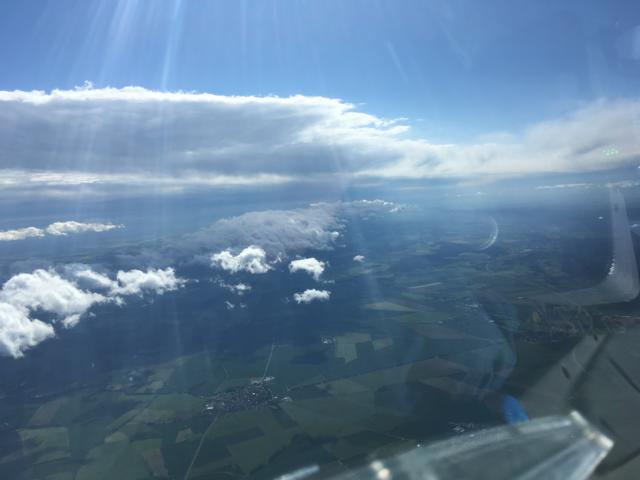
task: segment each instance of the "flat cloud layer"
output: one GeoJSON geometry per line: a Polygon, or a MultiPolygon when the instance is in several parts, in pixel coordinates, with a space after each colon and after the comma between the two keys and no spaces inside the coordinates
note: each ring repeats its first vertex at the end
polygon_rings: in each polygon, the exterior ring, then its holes
{"type": "Polygon", "coordinates": [[[406,135],[410,127],[354,110],[354,106],[338,99],[305,96],[279,97],[239,97],[181,92],[157,92],[138,87],[41,91],[0,91],[0,189],[32,188],[39,186],[114,185],[171,186],[272,183],[294,180],[326,179],[336,174],[343,179],[365,176],[408,178],[462,178],[483,175],[523,175],[528,173],[597,171],[633,164],[640,152],[635,127],[640,101],[627,99],[601,100],[583,106],[558,118],[540,121],[521,131],[494,135],[492,140],[474,140],[461,144],[438,144],[406,135]]]}
{"type": "Polygon", "coordinates": [[[299,259],[294,260],[289,263],[289,271],[292,273],[299,271],[303,271],[309,273],[317,282],[325,269],[325,263],[318,260],[312,257],[299,259]]]}
{"type": "Polygon", "coordinates": [[[307,304],[313,301],[325,301],[329,300],[331,292],[326,290],[308,289],[301,293],[294,293],[293,297],[296,303],[301,304],[307,304]]]}
{"type": "Polygon", "coordinates": [[[46,312],[54,315],[65,328],[70,328],[76,325],[80,319],[93,305],[110,302],[123,303],[122,296],[139,295],[148,292],[159,294],[179,288],[185,282],[176,277],[173,269],[150,269],[145,272],[139,270],[119,271],[114,281],[107,276],[94,271],[86,265],[72,265],[65,268],[66,278],[52,270],[37,269],[31,273],[22,273],[15,275],[5,282],[0,291],[0,354],[16,358],[24,355],[24,351],[55,335],[54,328],[51,324],[30,317],[37,312],[46,312]]]}
{"type": "Polygon", "coordinates": [[[4,231],[0,231],[0,241],[13,241],[22,240],[31,237],[42,237],[46,234],[56,236],[65,236],[71,233],[96,232],[103,232],[124,227],[121,225],[116,225],[109,223],[85,223],[74,221],[66,221],[62,222],[55,222],[43,229],[35,227],[29,227],[4,231]]]}
{"type": "Polygon", "coordinates": [[[58,236],[62,236],[71,233],[94,232],[103,232],[123,227],[119,225],[96,223],[84,223],[73,221],[67,221],[65,222],[56,222],[50,225],[46,228],[46,232],[51,235],[58,236]]]}

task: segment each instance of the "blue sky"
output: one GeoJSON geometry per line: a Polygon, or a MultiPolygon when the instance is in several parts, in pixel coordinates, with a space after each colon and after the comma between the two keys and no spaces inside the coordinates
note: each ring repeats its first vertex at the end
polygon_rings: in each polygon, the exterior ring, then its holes
{"type": "Polygon", "coordinates": [[[437,141],[464,141],[471,135],[517,128],[560,114],[594,98],[637,95],[639,67],[619,55],[619,37],[640,22],[640,10],[635,1],[454,1],[370,0],[177,2],[124,0],[118,1],[55,0],[5,3],[0,21],[0,90],[67,89],[91,80],[95,87],[137,85],[152,89],[204,91],[227,95],[322,95],[364,105],[367,112],[384,117],[407,117],[417,133],[437,141]]]}

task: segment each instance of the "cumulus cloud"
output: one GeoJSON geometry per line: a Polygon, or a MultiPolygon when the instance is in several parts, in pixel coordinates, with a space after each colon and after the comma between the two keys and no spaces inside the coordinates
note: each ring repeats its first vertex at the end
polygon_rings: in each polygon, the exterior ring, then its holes
{"type": "Polygon", "coordinates": [[[252,269],[256,272],[281,261],[287,260],[310,250],[331,251],[337,244],[349,216],[360,215],[387,214],[395,204],[382,201],[371,201],[365,204],[360,202],[355,206],[349,202],[315,203],[306,208],[299,208],[288,210],[269,210],[249,212],[238,216],[218,220],[208,227],[202,228],[196,232],[182,236],[179,241],[166,246],[162,252],[145,251],[136,256],[127,257],[126,261],[164,266],[163,261],[168,261],[172,264],[179,260],[187,262],[202,262],[231,272],[244,271],[242,262],[250,260],[246,256],[251,250],[242,255],[242,251],[252,245],[266,253],[263,260],[259,251],[257,265],[252,269]]]}
{"type": "Polygon", "coordinates": [[[121,265],[129,268],[141,264],[163,267],[184,263],[206,264],[227,271],[244,271],[240,262],[249,260],[242,255],[242,251],[249,247],[253,246],[265,252],[264,262],[259,252],[255,267],[251,267],[255,273],[275,264],[301,255],[311,250],[331,251],[338,243],[346,223],[352,215],[387,215],[393,203],[381,201],[370,201],[366,207],[362,205],[355,207],[349,202],[315,203],[308,207],[288,210],[267,210],[250,212],[233,217],[220,219],[210,225],[192,233],[186,234],[158,248],[144,247],[118,256],[121,265]]]}
{"type": "Polygon", "coordinates": [[[31,237],[44,237],[46,234],[56,236],[65,236],[71,233],[96,232],[103,232],[124,227],[121,225],[116,225],[109,223],[85,223],[73,221],[66,221],[62,222],[55,222],[43,229],[35,227],[29,227],[4,231],[0,231],[0,241],[11,241],[22,240],[31,237]]]}
{"type": "Polygon", "coordinates": [[[0,231],[0,241],[11,241],[22,240],[31,237],[43,237],[45,233],[43,230],[35,227],[28,227],[24,228],[16,229],[12,230],[0,231]]]}
{"type": "Polygon", "coordinates": [[[24,351],[55,335],[53,327],[51,325],[36,319],[30,319],[27,312],[8,303],[0,302],[0,355],[18,358],[24,356],[24,351]]]}
{"type": "Polygon", "coordinates": [[[169,267],[164,269],[149,269],[145,272],[137,269],[126,271],[118,271],[117,276],[118,286],[112,290],[112,294],[125,295],[140,295],[146,292],[150,292],[158,294],[162,294],[168,291],[172,291],[177,289],[185,283],[185,281],[176,277],[174,269],[169,267]]]}
{"type": "Polygon", "coordinates": [[[362,263],[365,259],[366,258],[362,255],[357,255],[353,257],[353,261],[360,263],[362,263]]]}
{"type": "Polygon", "coordinates": [[[225,250],[212,255],[211,258],[211,265],[233,273],[244,271],[253,274],[263,274],[270,270],[270,266],[267,262],[266,256],[266,252],[260,247],[253,245],[243,249],[239,254],[233,255],[230,250],[225,250]]]}
{"type": "Polygon", "coordinates": [[[81,318],[93,305],[111,302],[123,304],[122,296],[131,295],[140,295],[147,292],[159,294],[176,289],[183,284],[184,280],[177,278],[173,269],[156,270],[150,269],[145,272],[139,270],[119,271],[114,281],[107,276],[94,271],[86,265],[74,264],[63,269],[67,278],[52,270],[37,269],[30,273],[21,273],[13,276],[6,281],[0,291],[0,355],[7,355],[16,358],[24,355],[24,351],[55,335],[53,325],[31,317],[41,311],[53,315],[66,329],[75,326],[81,318]]]}
{"type": "Polygon", "coordinates": [[[459,144],[441,144],[405,135],[410,126],[357,111],[353,105],[338,99],[300,96],[286,97],[238,97],[182,92],[157,92],[138,87],[121,88],[56,90],[50,92],[0,91],[0,189],[35,188],[42,185],[53,186],[139,185],[144,187],[201,185],[275,183],[296,180],[327,179],[336,174],[345,179],[367,176],[406,178],[460,178],[484,175],[522,175],[530,173],[592,171],[609,169],[634,164],[640,151],[635,130],[639,101],[635,99],[600,100],[583,106],[558,118],[543,119],[520,131],[474,139],[459,144]]]}
{"type": "Polygon", "coordinates": [[[237,264],[236,256],[249,246],[254,246],[265,251],[265,259],[256,266],[257,271],[307,250],[331,250],[336,244],[346,217],[341,204],[337,203],[326,203],[298,209],[254,211],[233,217],[221,219],[195,232],[183,235],[176,241],[167,244],[158,249],[142,248],[136,252],[120,255],[119,258],[126,266],[144,264],[162,267],[183,262],[189,263],[193,262],[206,264],[229,271],[237,264]]]}
{"type": "Polygon", "coordinates": [[[87,311],[93,304],[107,302],[108,298],[101,294],[83,290],[79,288],[72,282],[61,277],[53,271],[39,269],[31,273],[23,273],[13,276],[4,284],[0,293],[0,302],[4,302],[26,311],[42,310],[56,314],[67,327],[74,326],[78,321],[81,315],[87,311]]]}
{"type": "Polygon", "coordinates": [[[330,299],[331,292],[326,290],[308,289],[301,293],[294,293],[293,297],[296,303],[301,304],[307,304],[313,301],[326,301],[330,299]]]}
{"type": "Polygon", "coordinates": [[[318,261],[318,260],[312,257],[299,259],[294,260],[289,263],[289,271],[292,273],[299,271],[303,271],[308,273],[312,275],[317,282],[325,269],[325,262],[318,261]]]}
{"type": "Polygon", "coordinates": [[[72,264],[65,267],[67,274],[73,278],[81,287],[91,289],[105,291],[112,291],[118,288],[118,283],[110,278],[106,275],[96,272],[86,265],[82,264],[72,264]]]}
{"type": "Polygon", "coordinates": [[[285,255],[291,251],[300,251],[309,249],[328,250],[339,236],[337,229],[341,228],[339,217],[339,206],[335,204],[317,204],[310,207],[287,210],[270,210],[251,212],[234,217],[219,220],[210,226],[190,235],[181,242],[181,247],[185,249],[189,245],[213,250],[220,249],[241,249],[249,245],[257,245],[271,256],[285,255]]]}

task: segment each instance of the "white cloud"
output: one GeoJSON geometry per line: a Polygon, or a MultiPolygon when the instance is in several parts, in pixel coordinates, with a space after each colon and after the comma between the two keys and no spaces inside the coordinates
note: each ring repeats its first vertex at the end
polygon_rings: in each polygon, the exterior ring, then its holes
{"type": "Polygon", "coordinates": [[[233,273],[244,271],[254,274],[260,274],[265,273],[271,269],[267,262],[265,249],[254,245],[244,248],[238,255],[233,255],[229,250],[225,250],[212,255],[211,260],[211,265],[233,273]]]}
{"type": "Polygon", "coordinates": [[[345,209],[351,210],[363,215],[372,214],[395,213],[405,208],[406,206],[402,204],[397,204],[393,202],[379,199],[375,199],[371,200],[367,199],[363,199],[344,203],[342,204],[345,209]]]}
{"type": "Polygon", "coordinates": [[[593,184],[589,183],[566,183],[568,184],[563,184],[545,185],[534,187],[538,190],[560,189],[564,189],[566,188],[571,189],[576,188],[578,189],[585,188],[585,189],[597,187],[598,185],[593,184]]]}
{"type": "Polygon", "coordinates": [[[243,295],[251,290],[252,286],[244,283],[228,284],[224,282],[219,282],[220,286],[238,295],[243,295]]]}
{"type": "Polygon", "coordinates": [[[375,199],[371,200],[367,199],[363,199],[361,200],[355,200],[350,203],[352,206],[369,207],[393,207],[396,205],[392,202],[379,199],[375,199]]]}
{"type": "Polygon", "coordinates": [[[439,144],[405,135],[409,127],[355,110],[354,106],[341,100],[321,97],[237,97],[181,92],[156,92],[137,87],[119,88],[36,91],[0,91],[0,189],[30,189],[35,192],[44,185],[62,192],[71,187],[95,188],[99,185],[135,185],[144,188],[186,188],[191,185],[247,185],[339,177],[343,180],[365,176],[408,178],[459,178],[518,175],[531,173],[599,171],[634,164],[640,151],[635,128],[640,101],[633,99],[599,100],[557,118],[543,119],[523,130],[454,144],[439,144]]]}
{"type": "MultiPolygon", "coordinates": [[[[221,219],[193,233],[186,234],[158,249],[144,247],[137,251],[118,255],[122,265],[133,266],[141,264],[163,267],[180,263],[196,263],[205,264],[232,272],[245,271],[242,265],[250,260],[241,254],[249,245],[259,249],[255,265],[250,268],[255,272],[262,271],[281,261],[288,260],[311,250],[332,250],[337,244],[348,218],[354,215],[388,214],[391,205],[372,201],[366,207],[360,206],[355,207],[350,203],[338,202],[313,204],[306,208],[299,208],[288,210],[270,210],[249,212],[238,216],[221,219]],[[264,260],[260,251],[265,251],[264,260]]],[[[244,255],[252,252],[251,248],[244,255]]]]}
{"type": "Polygon", "coordinates": [[[107,276],[103,274],[96,272],[86,265],[82,264],[72,264],[65,267],[65,271],[71,276],[73,277],[78,284],[85,288],[103,291],[111,291],[118,288],[118,284],[107,276]]]}
{"type": "Polygon", "coordinates": [[[605,189],[603,188],[612,189],[610,188],[619,189],[634,188],[640,186],[640,181],[636,180],[622,180],[620,181],[608,182],[604,181],[597,183],[570,183],[547,185],[542,185],[534,187],[538,190],[572,189],[605,189]]]}
{"type": "MultiPolygon", "coordinates": [[[[393,137],[407,128],[354,110],[354,106],[337,99],[299,96],[287,97],[237,97],[181,92],[159,92],[137,87],[121,88],[57,90],[49,92],[0,91],[0,151],[7,152],[2,167],[14,172],[32,172],[51,184],[61,171],[74,173],[74,181],[89,185],[104,182],[145,183],[149,180],[196,181],[205,176],[230,180],[245,179],[258,181],[334,172],[353,162],[375,166],[378,160],[373,156],[356,152],[365,139],[393,137]],[[25,141],[13,132],[25,132],[40,139],[37,143],[25,141]],[[350,158],[355,152],[358,158],[350,158]]],[[[68,179],[58,178],[68,185],[68,179]]]]}
{"type": "Polygon", "coordinates": [[[640,148],[635,131],[636,120],[640,104],[637,100],[620,99],[616,100],[600,100],[586,105],[559,118],[549,119],[534,123],[519,133],[497,135],[495,140],[473,141],[462,144],[428,144],[422,140],[407,146],[407,156],[394,164],[358,173],[375,176],[411,178],[462,178],[495,176],[499,177],[518,176],[534,173],[567,173],[600,171],[636,164],[640,148]]]}
{"type": "Polygon", "coordinates": [[[95,232],[104,232],[118,228],[122,228],[122,225],[115,225],[110,223],[106,224],[98,223],[83,223],[75,221],[67,221],[63,222],[56,222],[51,224],[46,228],[46,232],[51,235],[58,236],[66,235],[70,233],[95,232]]]}
{"type": "Polygon", "coordinates": [[[318,261],[318,260],[312,257],[307,258],[297,259],[290,262],[289,267],[289,271],[292,273],[299,271],[304,271],[312,275],[317,282],[325,269],[325,262],[318,261]]]}
{"type": "Polygon", "coordinates": [[[39,269],[31,273],[23,273],[13,276],[4,284],[0,293],[0,302],[5,302],[23,310],[32,312],[36,310],[42,310],[53,313],[60,318],[63,324],[68,327],[74,326],[82,315],[94,304],[107,302],[109,298],[101,294],[83,290],[79,288],[72,282],[61,277],[53,271],[39,269]]]}
{"type": "Polygon", "coordinates": [[[119,285],[111,291],[113,294],[124,295],[140,295],[146,292],[150,292],[158,294],[162,294],[166,292],[175,290],[184,284],[185,281],[176,277],[175,272],[173,268],[167,268],[163,269],[149,269],[145,272],[137,269],[126,271],[118,271],[116,278],[117,278],[119,285]]]}
{"type": "Polygon", "coordinates": [[[48,324],[36,319],[30,319],[27,312],[8,303],[0,302],[0,355],[18,358],[24,356],[24,351],[55,335],[53,327],[48,324]]]}
{"type": "Polygon", "coordinates": [[[251,212],[238,216],[220,220],[194,234],[190,235],[181,242],[182,250],[188,246],[207,249],[214,251],[230,249],[238,250],[250,245],[257,245],[271,256],[285,255],[291,251],[301,251],[310,249],[325,250],[331,247],[340,234],[334,230],[341,228],[338,204],[317,204],[310,207],[287,210],[270,210],[251,212]]]}
{"type": "Polygon", "coordinates": [[[0,291],[0,355],[7,355],[16,358],[22,356],[25,350],[55,335],[53,325],[31,318],[31,315],[41,312],[51,313],[66,329],[75,326],[81,318],[93,305],[111,302],[123,304],[122,295],[140,295],[145,292],[151,292],[159,294],[176,289],[184,284],[184,280],[177,278],[173,269],[156,270],[150,269],[145,272],[140,270],[118,271],[116,282],[107,276],[96,272],[86,265],[74,264],[62,269],[71,279],[64,278],[53,270],[36,269],[31,273],[21,273],[13,276],[6,281],[0,291]],[[102,293],[91,291],[99,289],[102,293]]]}
{"type": "Polygon", "coordinates": [[[331,292],[326,290],[308,289],[301,293],[294,293],[294,299],[296,303],[300,304],[302,303],[307,304],[313,301],[325,301],[329,300],[331,292]]]}
{"type": "Polygon", "coordinates": [[[353,261],[360,263],[362,263],[365,259],[366,258],[362,255],[357,255],[353,257],[353,261]]]}
{"type": "Polygon", "coordinates": [[[55,222],[43,229],[35,227],[29,227],[4,231],[0,231],[0,241],[11,241],[22,240],[31,237],[44,237],[46,234],[56,236],[64,236],[70,233],[95,232],[103,232],[124,227],[121,225],[116,225],[109,223],[84,223],[73,221],[66,221],[62,222],[55,222]]]}
{"type": "Polygon", "coordinates": [[[345,223],[351,215],[386,214],[394,204],[371,201],[364,206],[360,205],[354,207],[351,203],[338,202],[313,204],[308,207],[288,210],[268,210],[251,212],[234,217],[222,219],[196,232],[181,237],[179,241],[167,246],[162,253],[148,251],[126,258],[127,262],[143,263],[164,266],[161,261],[168,261],[173,265],[180,259],[186,262],[201,262],[232,272],[244,270],[240,262],[249,261],[240,254],[248,246],[255,246],[266,253],[263,260],[260,256],[255,270],[264,270],[266,266],[288,259],[312,250],[332,250],[339,240],[345,223]]]}
{"type": "Polygon", "coordinates": [[[0,231],[0,241],[11,241],[22,240],[31,237],[43,237],[44,235],[43,230],[35,227],[25,227],[27,228],[13,229],[15,230],[0,231]]]}

